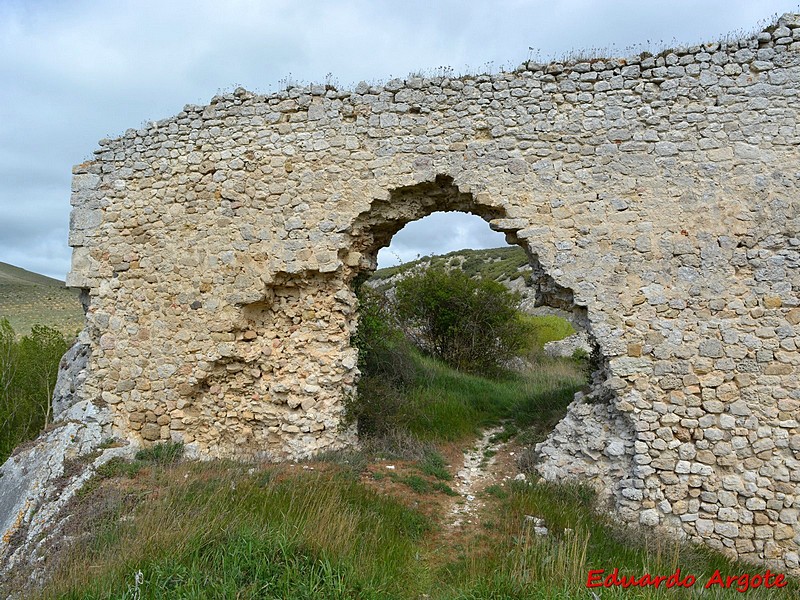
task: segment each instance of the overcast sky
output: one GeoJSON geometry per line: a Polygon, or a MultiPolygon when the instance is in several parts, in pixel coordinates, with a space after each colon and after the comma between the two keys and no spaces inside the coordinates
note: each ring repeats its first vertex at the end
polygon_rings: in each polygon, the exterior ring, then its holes
{"type": "MultiPolygon", "coordinates": [[[[775,14],[799,10],[797,0],[494,0],[483,2],[464,0],[329,0],[155,0],[0,0],[0,261],[63,279],[69,268],[70,252],[67,242],[71,166],[90,158],[98,140],[177,113],[186,103],[206,104],[214,94],[241,85],[257,93],[274,90],[288,82],[333,82],[348,88],[360,81],[375,82],[448,65],[458,73],[517,66],[531,55],[540,59],[557,58],[575,49],[608,48],[624,57],[627,46],[706,42],[738,30],[752,31],[775,14]]],[[[401,259],[466,247],[493,247],[505,242],[477,218],[444,219],[435,215],[406,227],[381,255],[382,265],[401,259]],[[453,243],[442,239],[447,228],[453,243]]]]}

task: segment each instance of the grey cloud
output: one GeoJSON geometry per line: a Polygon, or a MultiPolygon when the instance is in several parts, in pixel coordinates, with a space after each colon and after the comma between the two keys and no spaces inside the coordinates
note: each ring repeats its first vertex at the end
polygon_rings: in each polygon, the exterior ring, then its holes
{"type": "MultiPolygon", "coordinates": [[[[90,158],[98,140],[176,113],[187,103],[204,104],[216,93],[241,85],[258,92],[274,91],[286,77],[295,82],[324,81],[328,73],[341,86],[405,76],[414,71],[434,72],[440,67],[452,67],[456,74],[517,65],[529,56],[528,47],[542,48],[542,59],[588,48],[605,48],[615,43],[619,54],[630,44],[663,41],[698,42],[718,38],[732,29],[753,29],[760,18],[797,9],[797,0],[678,0],[667,2],[566,0],[562,1],[502,0],[483,3],[459,0],[345,1],[247,0],[149,0],[110,2],[91,0],[52,1],[0,0],[0,261],[13,256],[20,266],[64,276],[70,252],[65,241],[69,215],[69,176],[72,165],[90,158]],[[25,210],[25,232],[46,232],[46,242],[14,233],[21,222],[6,215],[25,210]]],[[[483,244],[477,230],[465,229],[465,245],[483,244]]],[[[402,252],[427,253],[422,235],[402,252]]]]}
{"type": "Polygon", "coordinates": [[[412,260],[424,255],[433,254],[442,254],[465,248],[491,248],[505,245],[505,235],[491,230],[484,220],[474,215],[454,212],[435,212],[429,216],[407,225],[394,236],[389,246],[379,251],[379,267],[385,267],[412,260]]]}

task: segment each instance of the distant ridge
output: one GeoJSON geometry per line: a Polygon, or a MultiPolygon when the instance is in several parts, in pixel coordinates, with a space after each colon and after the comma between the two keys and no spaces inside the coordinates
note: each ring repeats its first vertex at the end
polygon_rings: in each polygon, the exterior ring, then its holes
{"type": "Polygon", "coordinates": [[[19,284],[55,286],[64,287],[66,282],[53,278],[26,270],[0,261],[0,285],[11,283],[19,284]]]}
{"type": "Polygon", "coordinates": [[[372,274],[371,279],[374,287],[380,287],[387,282],[391,285],[395,284],[394,278],[420,266],[431,266],[436,268],[453,269],[459,269],[471,277],[486,279],[507,283],[526,277],[531,271],[530,264],[524,250],[518,246],[503,246],[503,247],[484,249],[464,249],[450,252],[443,255],[431,255],[420,257],[415,260],[398,265],[379,269],[372,274]]]}
{"type": "Polygon", "coordinates": [[[0,262],[0,319],[6,317],[17,335],[27,335],[34,325],[44,325],[58,329],[71,338],[83,327],[84,318],[78,290],[66,288],[64,281],[36,273],[4,262],[0,262]]]}

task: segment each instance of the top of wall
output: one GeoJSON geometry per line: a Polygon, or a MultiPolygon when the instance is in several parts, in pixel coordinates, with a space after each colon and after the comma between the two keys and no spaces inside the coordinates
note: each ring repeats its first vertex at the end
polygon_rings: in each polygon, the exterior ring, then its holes
{"type": "MultiPolygon", "coordinates": [[[[743,68],[740,73],[759,73],[773,69],[772,57],[787,50],[800,51],[800,13],[786,13],[761,31],[746,37],[666,49],[654,54],[643,52],[623,58],[577,58],[571,61],[557,61],[546,63],[526,61],[513,71],[502,71],[495,74],[468,74],[457,77],[437,76],[390,80],[381,85],[370,85],[362,81],[352,90],[341,90],[326,84],[295,86],[270,94],[255,94],[240,87],[229,93],[213,96],[208,105],[187,105],[175,116],[151,122],[141,129],[130,129],[116,138],[101,139],[96,155],[127,145],[137,138],[146,138],[186,118],[199,115],[208,119],[210,110],[217,112],[248,102],[273,106],[277,112],[309,107],[314,97],[358,103],[371,104],[366,98],[390,94],[396,103],[396,93],[406,90],[451,91],[460,92],[468,85],[488,85],[492,89],[502,88],[505,82],[520,78],[531,78],[552,83],[570,80],[577,82],[597,82],[610,77],[621,78],[624,87],[630,87],[629,81],[660,84],[682,77],[693,70],[689,65],[707,63],[719,65],[738,64],[743,68]]],[[[411,112],[426,111],[425,107],[411,107],[411,112]]],[[[614,83],[608,82],[609,89],[614,89],[614,83]]],[[[602,85],[593,91],[604,91],[602,85]]],[[[574,91],[581,92],[577,84],[574,91]]]]}

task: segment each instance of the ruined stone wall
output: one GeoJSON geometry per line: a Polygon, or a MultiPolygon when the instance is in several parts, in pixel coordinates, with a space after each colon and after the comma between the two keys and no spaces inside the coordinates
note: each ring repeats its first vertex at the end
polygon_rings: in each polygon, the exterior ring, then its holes
{"type": "Polygon", "coordinates": [[[88,306],[83,341],[90,346],[89,373],[79,393],[110,405],[118,434],[144,444],[170,439],[184,441],[198,456],[278,459],[303,456],[353,443],[353,430],[340,427],[344,399],[355,390],[357,356],[349,344],[358,308],[350,285],[355,276],[374,267],[376,253],[402,225],[440,209],[477,213],[526,249],[554,298],[567,299],[582,310],[603,357],[604,377],[540,448],[543,474],[585,478],[603,488],[622,519],[666,528],[745,558],[765,560],[797,572],[800,536],[799,307],[800,209],[800,16],[786,15],[773,27],[748,40],[682,48],[659,55],[563,64],[524,65],[516,72],[454,78],[415,78],[345,91],[315,85],[262,96],[240,90],[101,144],[95,159],[74,168],[70,244],[75,248],[68,285],[87,290],[88,306]]]}

